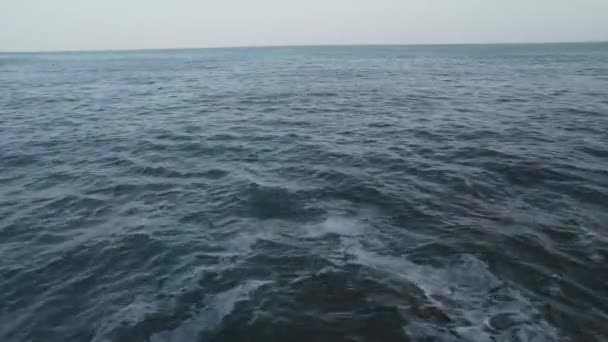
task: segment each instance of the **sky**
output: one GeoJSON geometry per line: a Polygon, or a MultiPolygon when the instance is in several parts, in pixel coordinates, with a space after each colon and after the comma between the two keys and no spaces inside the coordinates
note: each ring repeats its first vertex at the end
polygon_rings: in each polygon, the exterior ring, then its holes
{"type": "Polygon", "coordinates": [[[608,0],[0,0],[0,51],[31,51],[184,48],[238,46],[308,45],[345,44],[431,44],[588,41],[608,41],[608,0]]]}

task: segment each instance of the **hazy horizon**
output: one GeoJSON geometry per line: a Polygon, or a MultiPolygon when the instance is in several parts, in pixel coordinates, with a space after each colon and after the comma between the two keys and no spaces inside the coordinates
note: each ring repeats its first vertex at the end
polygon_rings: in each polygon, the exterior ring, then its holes
{"type": "Polygon", "coordinates": [[[482,46],[503,45],[548,45],[593,44],[608,44],[608,40],[597,40],[595,41],[542,41],[520,42],[482,42],[460,43],[426,43],[410,44],[406,43],[402,44],[397,43],[391,44],[359,43],[327,44],[303,44],[281,45],[239,45],[188,47],[132,48],[84,49],[58,50],[23,50],[19,51],[11,50],[0,50],[0,53],[15,54],[42,53],[67,53],[90,52],[126,52],[149,51],[194,50],[219,49],[247,49],[298,48],[309,48],[321,47],[325,48],[356,47],[422,47],[426,46],[430,47],[453,46],[473,46],[478,45],[482,46]]]}
{"type": "Polygon", "coordinates": [[[493,0],[465,0],[455,3],[444,0],[421,1],[362,0],[351,3],[345,0],[336,0],[326,4],[319,0],[302,1],[288,0],[249,1],[239,0],[217,3],[209,1],[181,0],[170,2],[166,0],[133,0],[126,3],[115,0],[85,4],[76,0],[57,0],[51,3],[38,0],[6,0],[0,15],[0,52],[15,52],[184,49],[245,47],[356,45],[424,45],[604,42],[608,40],[608,21],[604,18],[608,10],[608,0],[585,0],[575,3],[564,0],[539,0],[533,3],[522,0],[503,1],[493,0]]]}

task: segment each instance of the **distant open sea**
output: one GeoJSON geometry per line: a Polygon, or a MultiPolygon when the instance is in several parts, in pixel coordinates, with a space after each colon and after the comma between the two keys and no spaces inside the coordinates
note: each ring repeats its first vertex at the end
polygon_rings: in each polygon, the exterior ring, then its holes
{"type": "Polygon", "coordinates": [[[191,342],[321,342],[464,341],[483,342],[608,341],[608,44],[582,44],[252,48],[150,51],[0,54],[0,341],[191,342]]]}

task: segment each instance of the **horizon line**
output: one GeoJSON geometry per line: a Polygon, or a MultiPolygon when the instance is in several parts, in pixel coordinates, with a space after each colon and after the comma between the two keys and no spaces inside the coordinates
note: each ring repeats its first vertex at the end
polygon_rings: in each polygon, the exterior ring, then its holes
{"type": "Polygon", "coordinates": [[[583,40],[579,41],[556,41],[510,42],[491,42],[435,43],[348,43],[326,44],[322,43],[318,44],[308,44],[246,45],[209,46],[199,47],[170,47],[148,48],[116,48],[84,49],[68,49],[46,50],[0,50],[0,54],[25,54],[48,53],[92,53],[115,52],[135,52],[168,51],[177,51],[219,49],[254,49],[277,48],[301,48],[324,47],[412,47],[453,46],[466,46],[471,45],[480,46],[487,45],[491,46],[500,45],[531,45],[586,44],[603,44],[608,43],[608,40],[583,40]]]}

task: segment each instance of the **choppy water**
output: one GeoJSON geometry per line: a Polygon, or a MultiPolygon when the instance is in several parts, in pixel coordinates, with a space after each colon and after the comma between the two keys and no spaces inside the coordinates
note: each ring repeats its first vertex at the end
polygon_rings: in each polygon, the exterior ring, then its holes
{"type": "Polygon", "coordinates": [[[0,340],[5,341],[596,341],[608,340],[608,45],[603,44],[500,46],[289,48],[42,54],[8,54],[0,56],[0,340]]]}

